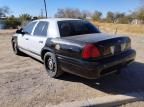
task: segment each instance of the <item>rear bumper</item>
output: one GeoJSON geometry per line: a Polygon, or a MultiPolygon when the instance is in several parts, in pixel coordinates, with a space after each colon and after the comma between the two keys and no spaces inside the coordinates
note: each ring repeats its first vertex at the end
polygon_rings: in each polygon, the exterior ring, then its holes
{"type": "Polygon", "coordinates": [[[73,59],[61,56],[57,56],[59,64],[61,67],[61,69],[65,71],[82,77],[90,79],[95,79],[100,77],[106,75],[113,73],[114,70],[117,69],[121,68],[134,61],[136,54],[135,50],[128,50],[128,51],[121,54],[117,55],[107,58],[93,62],[90,62],[81,60],[73,59]]]}

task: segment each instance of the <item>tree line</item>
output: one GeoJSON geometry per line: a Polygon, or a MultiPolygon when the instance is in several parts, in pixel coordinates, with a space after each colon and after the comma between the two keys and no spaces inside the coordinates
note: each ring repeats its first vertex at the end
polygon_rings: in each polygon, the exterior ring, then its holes
{"type": "MultiPolygon", "coordinates": [[[[116,23],[127,24],[132,23],[132,21],[136,19],[140,21],[142,23],[144,23],[144,6],[141,6],[140,8],[128,14],[124,13],[116,12],[109,11],[105,16],[106,17],[104,17],[102,12],[98,11],[91,12],[87,11],[82,11],[78,9],[70,8],[62,9],[58,9],[54,17],[59,18],[77,18],[84,19],[88,20],[87,19],[95,21],[111,23],[116,23]]],[[[24,25],[29,21],[36,19],[44,18],[46,17],[41,16],[33,17],[29,14],[26,13],[21,15],[17,17],[16,17],[13,15],[12,15],[8,17],[4,20],[6,27],[7,28],[16,28],[17,26],[24,25]]],[[[9,7],[4,6],[6,7],[0,7],[0,18],[5,17],[11,13],[10,9],[9,8],[9,7]]]]}
{"type": "Polygon", "coordinates": [[[38,17],[32,17],[30,14],[26,13],[22,14],[17,17],[16,17],[13,15],[12,15],[8,17],[7,17],[11,12],[9,8],[9,7],[4,6],[6,7],[1,7],[0,10],[0,16],[1,20],[0,21],[4,23],[5,23],[5,28],[17,28],[18,26],[22,26],[26,24],[28,22],[36,18],[38,17]]]}
{"type": "Polygon", "coordinates": [[[144,22],[144,8],[142,7],[137,10],[133,12],[132,12],[129,14],[117,12],[113,12],[111,11],[107,12],[106,16],[104,17],[103,18],[103,13],[99,11],[95,11],[92,13],[88,11],[81,11],[78,9],[66,8],[68,9],[58,9],[56,15],[55,13],[55,17],[60,18],[75,18],[88,19],[92,19],[94,21],[106,22],[111,23],[116,23],[127,24],[131,23],[134,19],[140,20],[140,21],[144,22]]]}

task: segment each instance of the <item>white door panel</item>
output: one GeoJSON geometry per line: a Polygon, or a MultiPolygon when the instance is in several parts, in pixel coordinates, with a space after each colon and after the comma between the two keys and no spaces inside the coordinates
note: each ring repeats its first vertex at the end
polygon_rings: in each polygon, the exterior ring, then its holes
{"type": "Polygon", "coordinates": [[[19,34],[18,37],[18,45],[21,49],[22,48],[26,50],[29,50],[29,47],[30,43],[29,45],[30,39],[30,37],[33,35],[31,35],[35,26],[36,26],[37,22],[36,21],[32,21],[34,22],[31,22],[25,26],[22,30],[22,32],[26,33],[24,34],[19,34]]]}
{"type": "Polygon", "coordinates": [[[28,39],[30,39],[29,44],[30,44],[28,48],[29,48],[30,51],[38,55],[42,54],[41,53],[42,48],[44,47],[47,39],[46,37],[42,37],[32,36],[28,39]]]}
{"type": "Polygon", "coordinates": [[[19,34],[18,37],[18,45],[19,47],[24,49],[28,49],[28,48],[29,35],[26,34],[24,35],[19,34]]]}
{"type": "Polygon", "coordinates": [[[30,51],[37,55],[40,55],[41,53],[42,48],[44,47],[46,42],[48,33],[47,34],[48,28],[49,23],[45,21],[40,21],[40,23],[39,21],[37,25],[36,25],[34,30],[33,31],[33,36],[30,37],[29,50],[32,50],[30,51]]]}

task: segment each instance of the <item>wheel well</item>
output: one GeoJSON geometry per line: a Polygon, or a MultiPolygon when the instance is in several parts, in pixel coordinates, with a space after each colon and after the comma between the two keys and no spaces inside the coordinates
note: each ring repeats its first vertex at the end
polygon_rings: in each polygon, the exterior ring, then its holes
{"type": "Polygon", "coordinates": [[[16,39],[12,38],[11,43],[14,48],[14,44],[15,40],[16,39]]]}
{"type": "Polygon", "coordinates": [[[48,52],[51,52],[48,50],[43,50],[41,54],[42,61],[44,59],[44,55],[48,52]]]}
{"type": "Polygon", "coordinates": [[[12,37],[11,41],[13,45],[14,42],[17,43],[17,37],[12,37]]]}
{"type": "Polygon", "coordinates": [[[12,44],[13,43],[15,39],[13,37],[11,40],[12,44]]]}

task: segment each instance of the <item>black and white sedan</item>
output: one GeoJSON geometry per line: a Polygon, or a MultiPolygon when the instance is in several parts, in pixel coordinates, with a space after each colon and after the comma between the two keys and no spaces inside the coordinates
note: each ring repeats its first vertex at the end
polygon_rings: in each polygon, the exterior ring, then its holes
{"type": "Polygon", "coordinates": [[[60,76],[64,72],[72,73],[73,74],[90,79],[95,79],[100,77],[106,75],[119,71],[122,68],[134,61],[136,54],[135,50],[131,49],[131,38],[124,36],[119,36],[105,34],[100,32],[94,25],[87,21],[79,19],[42,19],[36,20],[31,22],[27,25],[21,29],[16,31],[16,32],[12,37],[12,46],[14,51],[16,55],[20,55],[24,53],[41,61],[44,63],[46,71],[47,71],[49,76],[55,78],[60,76]]]}

